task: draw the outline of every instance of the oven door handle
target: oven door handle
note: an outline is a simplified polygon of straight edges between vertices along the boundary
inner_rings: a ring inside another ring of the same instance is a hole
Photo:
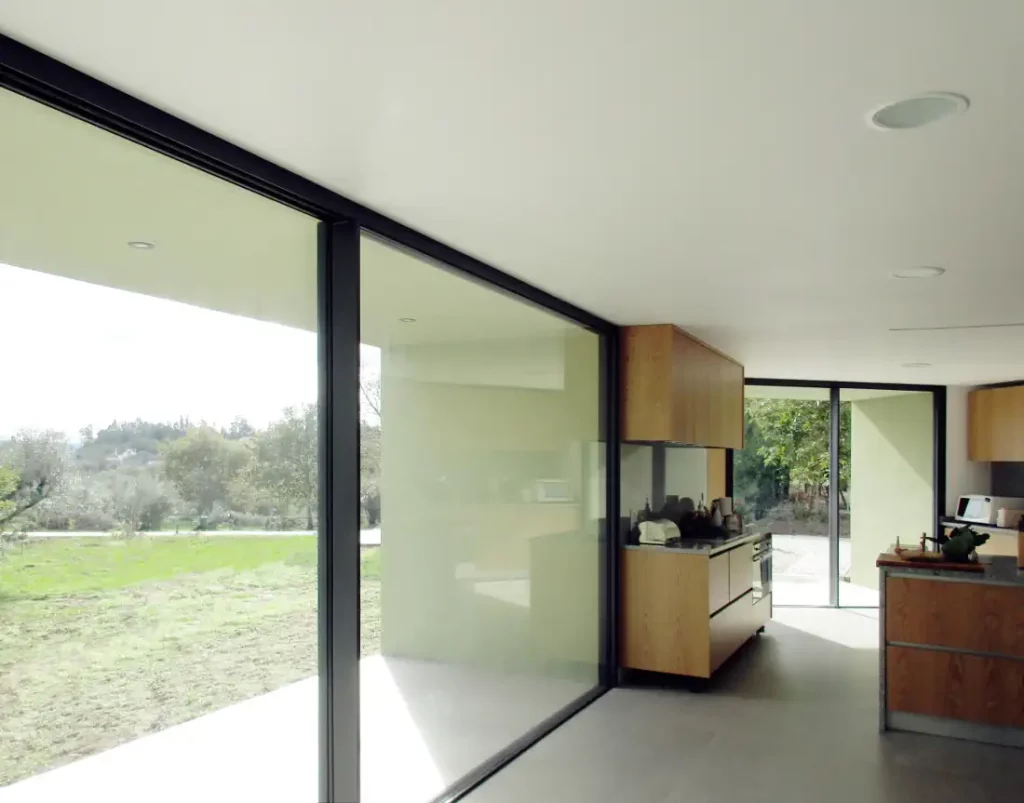
[[[763,560],[771,557],[775,550],[774,549],[771,549],[755,554],[752,559],[752,562],[762,562]]]

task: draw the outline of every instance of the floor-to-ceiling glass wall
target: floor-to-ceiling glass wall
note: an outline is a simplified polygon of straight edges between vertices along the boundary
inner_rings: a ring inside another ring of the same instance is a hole
[[[0,754],[0,802],[43,803],[74,800],[317,801],[317,563],[318,503],[317,220],[6,90],[0,90]]]
[[[830,400],[828,388],[756,385],[749,384],[745,388],[745,448],[734,453],[733,492],[737,510],[743,517],[745,529],[773,533],[772,592],[774,605],[829,605],[830,565],[829,472]]]
[[[745,449],[734,453],[733,493],[747,530],[773,533],[773,598],[776,605],[878,607],[876,558],[897,540],[916,544],[922,535],[934,536],[937,512],[935,416],[939,414],[943,389],[917,386],[852,387],[829,383],[788,385],[783,381],[754,380],[745,387]]]
[[[598,684],[600,653],[600,557],[604,542],[606,477],[601,395],[601,336],[532,304],[472,280],[388,242],[364,235],[361,244],[361,641],[361,781],[363,801],[428,801]]]

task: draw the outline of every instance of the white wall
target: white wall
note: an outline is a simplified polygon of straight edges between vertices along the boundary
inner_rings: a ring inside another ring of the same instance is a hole
[[[903,543],[915,543],[923,532],[934,537],[933,453],[933,394],[925,392],[899,395],[852,402],[851,431],[851,563],[850,578],[853,583],[874,589],[878,588],[878,572],[874,564],[878,554],[884,551],[899,537]]]
[[[972,387],[964,386],[948,386],[947,391],[946,492],[945,515],[954,515],[958,496],[973,493],[989,493],[991,489],[991,464],[986,462],[970,462],[967,457],[967,431],[968,427],[967,396]]]

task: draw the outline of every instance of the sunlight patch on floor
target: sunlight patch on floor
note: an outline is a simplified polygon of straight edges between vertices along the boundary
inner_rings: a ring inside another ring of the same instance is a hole
[[[854,649],[877,650],[879,643],[879,626],[877,618],[860,612],[823,608],[795,608],[775,607],[773,613],[773,621],[823,639]]]

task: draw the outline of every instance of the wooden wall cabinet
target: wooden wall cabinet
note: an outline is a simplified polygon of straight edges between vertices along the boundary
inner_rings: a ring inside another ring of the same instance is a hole
[[[968,458],[973,461],[987,462],[996,461],[1024,461],[1024,385],[974,390],[968,395]]]
[[[671,325],[660,325],[625,327],[622,333],[622,439],[629,441],[674,443],[710,447],[743,449],[743,426],[744,371],[740,364]]]

